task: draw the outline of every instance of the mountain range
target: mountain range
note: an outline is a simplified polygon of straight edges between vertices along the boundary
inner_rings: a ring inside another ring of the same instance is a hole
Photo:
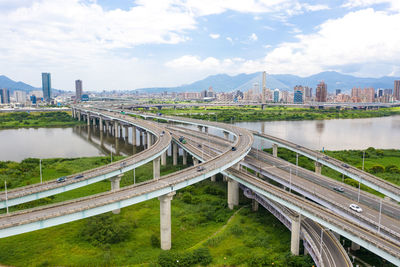
[[[342,74],[334,71],[328,71],[305,77],[287,74],[267,74],[266,83],[267,88],[273,89],[277,88],[281,90],[293,90],[293,86],[300,85],[307,86],[312,88],[316,88],[319,82],[323,81],[327,84],[328,92],[333,93],[336,89],[340,89],[344,92],[349,92],[354,87],[358,87],[363,88],[367,87],[380,88],[393,88],[394,84],[394,80],[400,80],[400,77],[390,77],[386,76],[378,78],[365,78]],[[261,89],[262,83],[262,75],[261,71],[256,73],[248,74],[240,74],[235,76],[231,76],[224,74],[211,75],[202,80],[197,81],[193,83],[175,87],[164,87],[142,88],[139,90],[151,93],[162,92],[166,91],[171,92],[189,92],[205,90],[212,86],[215,92],[230,92],[238,90],[244,91],[252,88],[256,83]]]
[[[393,88],[394,84],[394,80],[400,80],[400,77],[389,77],[387,76],[379,78],[364,78],[347,75],[332,71],[328,71],[305,77],[287,74],[267,74],[267,79],[266,86],[271,89],[278,88],[282,90],[292,90],[294,86],[301,85],[315,88],[320,81],[325,81],[328,87],[328,91],[332,93],[337,89],[340,89],[344,92],[349,92],[354,87],[359,87],[363,88],[367,87],[380,88]],[[262,72],[248,74],[240,74],[233,76],[225,74],[220,74],[208,76],[204,79],[188,84],[175,87],[163,87],[141,88],[136,90],[145,91],[149,93],[172,92],[197,92],[208,89],[211,86],[215,92],[230,92],[238,90],[245,91],[251,88],[256,84],[261,88],[262,80]],[[36,90],[41,90],[23,82],[16,82],[3,75],[0,75],[0,88],[6,88],[12,91],[17,90],[29,91]]]

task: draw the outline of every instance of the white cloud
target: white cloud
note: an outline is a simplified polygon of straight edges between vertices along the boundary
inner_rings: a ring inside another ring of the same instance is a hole
[[[347,0],[347,2],[342,5],[345,7],[351,8],[358,7],[369,7],[373,5],[380,4],[388,4],[391,9],[399,11],[400,9],[400,1],[398,0]]]
[[[319,26],[317,33],[305,35],[298,35],[298,42],[284,43],[267,54],[263,60],[259,61],[261,65],[266,64],[270,72],[279,73],[293,73],[306,75],[329,69],[341,70],[347,66],[352,66],[353,72],[357,74],[366,75],[378,76],[390,73],[397,66],[400,59],[400,34],[400,14],[389,14],[385,12],[368,9],[349,13],[342,18],[333,20],[329,20]]]
[[[257,35],[254,33],[253,33],[249,36],[249,40],[252,41],[257,41],[258,39]]]
[[[222,73],[236,74],[241,73],[249,73],[264,70],[270,73],[288,73],[300,75],[309,75],[328,70],[335,70],[365,76],[400,75],[400,34],[400,14],[389,14],[385,12],[367,9],[349,13],[341,18],[327,21],[319,26],[316,33],[305,35],[297,35],[298,41],[282,43],[277,47],[268,51],[264,58],[251,60],[243,60],[209,58],[203,59],[193,56],[179,58],[168,63],[168,67],[173,67],[182,71],[186,69],[203,71],[207,69],[207,74]],[[267,44],[266,48],[271,48]]]
[[[314,5],[304,4],[303,7],[304,7],[306,11],[311,11],[311,12],[315,11],[326,10],[330,9],[329,6],[325,5],[317,4],[319,5]]]
[[[226,40],[230,42],[232,45],[233,43],[233,39],[230,37],[226,37]]]
[[[220,34],[209,34],[209,36],[213,39],[218,39],[220,36]]]

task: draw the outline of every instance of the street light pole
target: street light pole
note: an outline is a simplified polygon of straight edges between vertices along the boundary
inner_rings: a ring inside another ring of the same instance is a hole
[[[362,164],[362,169],[364,172],[364,167],[365,155],[365,151],[363,151],[363,155]]]
[[[40,159],[40,183],[42,183],[42,159]]]
[[[7,188],[7,184],[5,179],[4,183],[5,181],[5,191],[6,205],[6,209],[7,215],[9,213],[8,202]]]
[[[360,199],[360,186],[361,182],[360,181],[362,181],[362,177],[360,177],[360,178],[358,190],[358,203]]]
[[[298,174],[298,160],[299,158],[298,153],[296,153],[296,177]]]
[[[380,231],[381,221],[381,217],[382,203],[382,197],[380,200],[379,218],[378,227],[378,234]]]
[[[291,184],[292,177],[291,173],[292,175],[291,169],[290,167],[290,181],[289,188],[289,192],[291,192]]]

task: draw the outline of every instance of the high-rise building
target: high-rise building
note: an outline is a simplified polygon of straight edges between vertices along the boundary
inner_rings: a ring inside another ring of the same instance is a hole
[[[303,92],[299,90],[298,90],[294,92],[294,96],[293,101],[296,105],[297,104],[303,103]]]
[[[9,90],[4,88],[0,90],[0,96],[1,104],[6,104],[10,103],[10,97]]]
[[[335,94],[336,96],[340,94],[341,94],[341,89],[336,89],[336,93]]]
[[[319,102],[326,102],[327,96],[327,87],[326,83],[323,82],[325,81],[321,81],[318,85],[316,89],[316,101]]]
[[[25,104],[27,99],[26,98],[26,92],[24,91],[14,91],[14,96],[17,103]]]
[[[266,71],[263,72],[262,87],[262,103],[266,103]]]
[[[42,73],[42,85],[43,95],[44,101],[49,102],[51,99],[51,74],[49,73]]]
[[[396,80],[394,81],[394,85],[393,96],[394,100],[400,100],[400,80]]]
[[[82,95],[82,80],[77,80],[75,81],[76,93],[76,101],[81,101]]]
[[[275,89],[273,95],[273,100],[275,103],[279,102],[280,98],[279,99],[280,93],[279,89]]]
[[[304,88],[304,96],[305,100],[310,100],[312,97],[312,88],[311,88],[307,86],[305,87]]]

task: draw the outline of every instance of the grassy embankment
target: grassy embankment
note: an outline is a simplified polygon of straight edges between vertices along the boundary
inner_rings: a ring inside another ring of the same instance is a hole
[[[241,196],[241,206],[234,211],[228,210],[226,202],[226,184],[220,180],[216,183],[205,181],[178,191],[172,202],[172,243],[173,249],[169,252],[162,252],[159,246],[159,201],[154,199],[122,209],[118,216],[110,213],[42,230],[2,239],[0,239],[0,264],[19,266],[57,266],[138,265],[157,266],[158,263],[173,264],[177,266],[207,264],[220,266],[229,265],[258,266],[265,265],[284,266],[312,266],[310,257],[290,257],[290,232],[270,214],[262,208],[256,213],[250,211],[249,201]],[[108,156],[76,159],[49,159],[43,161],[44,181],[102,165],[109,161]],[[12,162],[1,162],[0,167],[1,178],[6,178],[11,188],[39,182],[39,167],[37,159],[28,159],[20,163]],[[105,181],[18,207],[25,208],[35,205],[48,204],[106,191],[110,189],[110,181]],[[150,163],[136,169],[137,183],[152,178],[152,164]],[[127,173],[120,182],[122,187],[133,183],[133,173]],[[185,167],[181,165],[174,167],[170,164],[160,170],[162,175]],[[176,260],[180,260],[179,265]]]
[[[382,108],[378,110],[348,110],[326,109],[321,110],[317,109],[284,107],[267,107],[263,110],[259,107],[245,106],[247,107],[209,107],[205,109],[201,107],[194,107],[190,109],[162,109],[161,111],[154,109],[148,111],[153,112],[160,112],[167,115],[174,115],[214,121],[225,122],[254,121],[267,121],[290,120],[312,120],[335,119],[345,119],[362,118],[379,117],[395,115],[400,115],[400,107],[388,108]]]
[[[53,112],[33,112],[29,113],[25,112],[0,113],[0,129],[12,128],[49,127],[58,127],[71,126],[84,123],[77,120],[71,117],[70,112],[58,111]]]

